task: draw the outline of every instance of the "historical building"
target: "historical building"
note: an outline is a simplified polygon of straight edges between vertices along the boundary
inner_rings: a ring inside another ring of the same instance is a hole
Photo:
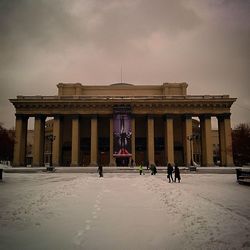
[[[212,141],[213,134],[211,128],[211,117],[216,117],[218,121],[219,146],[217,150],[221,165],[226,166],[233,165],[232,152],[232,144],[230,118],[230,107],[236,99],[225,95],[187,95],[187,83],[165,83],[161,85],[136,85],[120,83],[103,86],[59,83],[57,96],[19,96],[15,99],[10,100],[16,108],[16,138],[13,166],[26,166],[27,121],[29,117],[35,117],[33,155],[33,166],[40,166],[51,159],[53,166],[84,166],[100,164],[114,166],[125,166],[133,162],[137,164],[155,163],[159,165],[164,165],[168,162],[188,166],[195,160],[201,162],[201,166],[209,166],[214,164],[214,155],[215,145]],[[199,121],[195,123],[193,117],[198,117]],[[45,121],[48,116],[51,120]]]

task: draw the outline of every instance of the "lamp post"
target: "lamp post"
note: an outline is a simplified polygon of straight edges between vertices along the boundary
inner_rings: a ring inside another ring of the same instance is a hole
[[[195,138],[195,135],[189,135],[188,137],[187,135],[187,140],[189,140],[190,144],[190,152],[191,156],[190,161],[190,166],[193,166],[193,157],[192,146],[192,142]]]
[[[53,144],[54,139],[55,141],[56,136],[50,135],[49,136],[48,134],[47,139],[50,143],[50,150],[51,148],[50,152],[51,150],[50,159],[50,166],[52,166],[52,158]]]

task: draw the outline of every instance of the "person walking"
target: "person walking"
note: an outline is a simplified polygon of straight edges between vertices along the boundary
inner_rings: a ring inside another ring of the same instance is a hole
[[[178,165],[175,165],[174,173],[175,175],[175,181],[174,179],[175,183],[177,178],[178,180],[179,184],[181,179],[180,175],[180,171]]]
[[[172,174],[173,172],[173,168],[171,164],[169,163],[168,162],[167,169],[167,177],[169,180],[169,184],[171,181],[171,179],[173,183],[173,178]]]
[[[97,171],[99,172],[99,177],[103,177],[103,169],[102,165],[100,165],[99,164],[98,169]]]
[[[154,166],[154,175],[156,175],[157,171],[156,165],[152,165]]]
[[[143,166],[141,165],[143,164],[139,165],[138,169],[140,174],[141,176],[143,172]]]
[[[151,173],[151,175],[156,175],[157,171],[156,166],[153,164],[152,163],[150,167]]]

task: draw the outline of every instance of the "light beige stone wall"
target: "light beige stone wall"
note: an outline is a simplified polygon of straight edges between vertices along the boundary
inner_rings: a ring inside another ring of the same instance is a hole
[[[148,116],[147,121],[147,146],[148,160],[149,164],[155,164],[155,157],[154,140],[154,118],[150,116]]]
[[[54,119],[53,128],[53,135],[55,138],[54,142],[53,140],[53,145],[52,149],[53,153],[52,154],[52,162],[53,166],[59,166],[61,165],[62,147],[62,123],[63,121],[59,118],[61,117],[57,117]]]
[[[186,89],[188,85],[185,83],[165,83],[161,85],[135,85],[123,83],[120,83],[103,86],[104,85],[94,85],[90,86],[86,85],[83,85],[79,83],[72,84],[68,83],[60,83],[57,85],[58,89],[58,95],[61,96],[81,95],[90,96],[141,96],[164,95],[166,96],[171,95],[186,95],[187,93]]]
[[[17,116],[16,121],[15,132],[15,136],[14,153],[13,166],[24,166],[26,163],[26,152],[27,134],[27,119],[24,117]]]
[[[98,129],[98,120],[96,116],[92,116],[94,117],[91,117],[91,150],[90,154],[91,158],[90,165],[93,166],[97,166],[98,160]]]
[[[80,147],[80,121],[79,116],[76,116],[72,118],[72,142],[71,159],[71,166],[79,166]]]
[[[41,117],[39,116],[35,118],[34,133],[34,138],[33,157],[33,166],[43,166],[44,164],[44,145],[45,127],[45,117]]]
[[[171,117],[166,117],[165,122],[165,142],[165,163],[175,164],[174,153],[174,135],[173,122],[173,118]]]

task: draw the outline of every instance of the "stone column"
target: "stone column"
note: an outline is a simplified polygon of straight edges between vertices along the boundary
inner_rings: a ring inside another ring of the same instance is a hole
[[[168,115],[166,115],[165,118],[165,153],[166,163],[169,163],[174,164],[174,139],[173,122],[173,117]]]
[[[135,140],[136,132],[135,121],[135,117],[132,117],[131,122],[131,131],[132,129],[131,133],[132,132],[131,144],[132,156],[133,161],[134,159],[134,164],[136,163],[135,158]]]
[[[147,119],[147,140],[148,160],[149,164],[155,164],[154,161],[155,161],[154,158],[154,119],[150,114]]]
[[[114,123],[113,118],[112,116],[110,119],[110,161],[109,166],[115,166],[115,161],[113,155],[114,151],[113,153],[113,121]]]
[[[55,166],[60,166],[61,162],[61,153],[62,149],[61,148],[62,138],[61,132],[62,134],[62,123],[61,119],[63,119],[59,116],[55,116],[54,118],[53,125],[53,137],[54,137],[52,149],[52,165]]]
[[[93,166],[97,166],[97,162],[98,146],[98,139],[97,122],[97,116],[93,116],[91,119],[91,158],[90,165]]]
[[[80,147],[80,125],[79,116],[77,115],[72,117],[72,143],[71,160],[71,166],[79,166]]]
[[[188,141],[188,137],[190,138],[192,135],[192,116],[190,115],[185,115],[181,118],[183,118],[183,139],[184,157],[184,163],[186,166],[190,166],[191,160],[191,151],[192,141],[191,144],[189,139]]]
[[[230,118],[231,113],[227,113],[220,115],[217,117],[218,119],[219,135],[220,153],[221,166],[232,166],[234,165],[233,161],[232,146],[232,134]]]
[[[43,166],[44,164],[44,148],[45,130],[45,117],[40,115],[36,115],[35,118],[34,133],[34,137],[33,160],[33,166]]]
[[[201,138],[201,162],[202,166],[212,166],[213,164],[213,156],[212,141],[211,122],[211,116],[209,115],[204,115],[200,117]]]
[[[15,135],[14,154],[13,162],[13,166],[25,166],[26,162],[26,154],[27,134],[27,125],[28,117],[23,115],[20,115],[16,114],[16,120]]]

